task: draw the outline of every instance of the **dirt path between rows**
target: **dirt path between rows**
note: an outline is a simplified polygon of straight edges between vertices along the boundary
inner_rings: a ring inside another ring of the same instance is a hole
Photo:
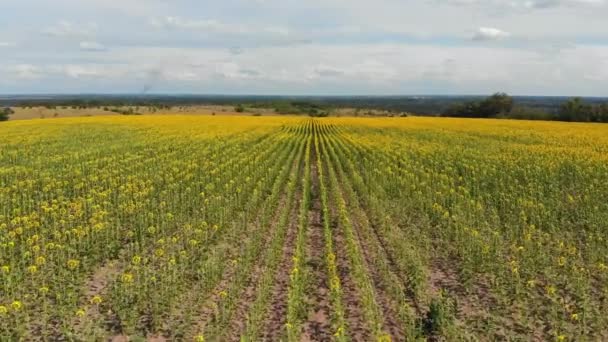
[[[240,299],[236,309],[228,325],[226,340],[231,341],[239,341],[246,328],[248,315],[257,298],[257,292],[262,278],[266,272],[270,272],[272,268],[265,262],[264,257],[263,251],[255,265],[252,271],[252,275],[239,297]],[[274,218],[271,223],[273,227],[271,233],[264,240],[264,246],[270,246],[273,239],[283,239],[285,234],[280,227],[282,213],[290,208],[291,203],[287,203],[293,199],[291,199],[287,192],[281,195],[281,201],[276,210]],[[293,164],[294,172],[298,172],[297,160]]]
[[[378,263],[386,262],[387,256],[379,237],[371,225],[370,221],[362,202],[359,198],[352,198],[346,194],[358,194],[353,189],[351,180],[347,179],[341,179],[341,183],[340,190],[351,212],[351,220],[360,251],[363,257],[364,266],[372,281],[377,303],[382,311],[384,322],[384,329],[391,335],[393,340],[400,341],[405,339],[404,327],[399,321],[397,308],[398,304],[390,295],[386,287],[386,283],[387,279],[384,279],[377,267],[381,267]],[[347,178],[347,174],[341,170],[341,166],[340,161],[336,161],[337,175]],[[394,274],[394,270],[390,272]]]
[[[330,341],[332,336],[330,314],[329,283],[324,260],[325,251],[324,238],[322,219],[322,206],[320,196],[319,176],[316,161],[316,149],[313,147],[311,155],[311,170],[312,186],[311,193],[312,205],[308,212],[309,218],[309,224],[307,232],[307,242],[306,246],[307,266],[310,270],[311,274],[311,284],[309,284],[307,303],[309,309],[307,321],[304,323],[303,330],[302,341]]]
[[[382,255],[387,251],[382,250],[378,241],[375,241],[377,237],[373,234],[370,236],[362,231],[365,228],[370,228],[369,221],[365,213],[361,211],[354,221],[355,232],[360,242],[361,249],[365,262],[366,266],[371,277],[376,294],[376,299],[382,310],[385,323],[385,327],[391,335],[393,340],[400,341],[405,340],[404,328],[397,318],[398,314],[396,308],[399,305],[390,297],[384,284],[384,280],[376,268],[374,264],[381,259],[386,259],[386,255]],[[372,251],[368,245],[377,243],[378,250]]]
[[[282,251],[282,258],[275,277],[274,287],[271,294],[272,301],[267,311],[267,315],[262,329],[263,333],[262,337],[264,341],[280,341],[284,336],[286,331],[285,327],[287,315],[287,302],[290,283],[290,272],[293,261],[291,260],[294,256],[298,225],[297,215],[303,191],[299,188],[296,192],[295,202],[290,213],[289,224],[285,241]]]

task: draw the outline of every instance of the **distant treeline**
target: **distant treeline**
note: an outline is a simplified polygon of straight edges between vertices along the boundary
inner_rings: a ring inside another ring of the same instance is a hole
[[[517,105],[512,97],[504,93],[497,93],[489,97],[480,100],[454,104],[443,111],[440,115],[448,117],[483,118],[502,118],[536,120],[549,120],[579,122],[608,122],[608,103],[592,104],[583,102],[581,98],[573,98],[561,104],[556,111],[550,111],[532,107]]]
[[[258,102],[250,105],[251,108],[265,108],[272,109],[279,114],[301,114],[316,117],[325,117],[329,115],[333,108],[325,104],[308,101],[288,101],[284,100],[282,101]]]
[[[595,122],[608,122],[607,113],[608,98],[577,98],[530,96],[512,96],[502,93],[498,93],[489,97],[477,96],[246,96],[210,95],[75,95],[21,96],[0,98],[0,106],[9,106],[28,107],[41,106],[53,109],[64,107],[79,109],[109,107],[146,107],[160,110],[175,107],[197,105],[219,105],[234,106],[235,110],[243,111],[247,108],[269,108],[280,114],[298,114],[316,116],[326,116],[340,108],[352,108],[360,111],[379,110],[389,114],[412,113],[417,115],[440,116],[501,118]]]

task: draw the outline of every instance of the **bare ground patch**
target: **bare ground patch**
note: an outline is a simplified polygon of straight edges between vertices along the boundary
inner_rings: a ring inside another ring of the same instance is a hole
[[[285,243],[282,249],[282,257],[277,272],[274,285],[271,296],[272,300],[267,312],[267,316],[263,325],[263,340],[268,341],[280,341],[286,332],[285,328],[287,313],[287,303],[290,281],[290,272],[295,249],[298,222],[297,215],[298,206],[301,196],[301,191],[298,191],[295,198],[299,198],[293,206],[290,214],[289,225],[286,238]]]
[[[312,191],[312,206],[309,211],[309,225],[306,248],[307,261],[307,265],[311,270],[311,274],[312,282],[309,286],[309,294],[307,303],[309,308],[308,318],[303,327],[302,341],[326,341],[331,340],[332,335],[331,330],[329,290],[329,282],[324,261],[324,237],[322,219],[318,172],[316,163],[311,163]],[[316,156],[313,154],[310,159],[316,160]]]
[[[390,296],[387,292],[385,281],[374,264],[382,259],[386,259],[386,251],[382,248],[377,235],[368,236],[362,231],[365,225],[369,228],[369,221],[365,213],[361,210],[353,221],[356,235],[359,242],[360,249],[362,252],[367,270],[372,280],[375,289],[376,299],[382,310],[383,314],[385,328],[390,334],[395,341],[400,341],[405,339],[404,328],[398,319],[398,314],[396,308],[398,305]],[[376,250],[370,248],[370,244],[376,244]]]
[[[336,223],[331,224],[334,231],[334,245],[336,253],[336,259],[338,274],[341,282],[343,293],[343,299],[346,323],[347,323],[349,336],[355,341],[368,341],[372,338],[372,334],[362,311],[362,302],[356,286],[351,276],[351,268],[346,251],[346,243],[343,234]]]
[[[227,340],[234,341],[238,341],[247,324],[247,316],[251,307],[256,299],[256,293],[262,277],[268,270],[267,265],[263,264],[260,257],[252,270],[250,279],[240,295],[238,304],[232,317],[228,325],[228,333]],[[276,210],[272,222],[271,233],[267,234],[264,239],[263,246],[269,246],[271,239],[275,238],[278,233],[281,213],[288,205],[287,201],[289,200],[287,194],[283,194],[279,205]]]

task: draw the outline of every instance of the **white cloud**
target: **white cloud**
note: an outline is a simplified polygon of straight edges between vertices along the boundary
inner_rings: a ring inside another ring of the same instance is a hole
[[[289,34],[289,30],[287,28],[278,26],[248,26],[237,23],[228,23],[214,19],[189,19],[172,16],[167,16],[162,18],[152,18],[150,21],[153,26],[166,29],[193,30],[214,33],[237,34],[266,33],[271,35],[284,36]]]
[[[29,64],[19,64],[8,67],[8,72],[14,75],[18,79],[24,80],[28,80],[37,79],[43,76],[43,72],[39,67]]]
[[[100,77],[104,75],[103,71],[96,68],[96,67],[77,65],[68,65],[63,68],[65,74],[69,77],[78,79],[79,78],[95,78]]]
[[[47,28],[43,29],[42,33],[50,36],[57,37],[84,37],[93,35],[98,29],[98,26],[94,23],[90,23],[82,25],[76,25],[71,22],[65,20],[61,20],[56,24]]]
[[[538,9],[561,7],[584,6],[600,6],[605,4],[607,0],[428,0],[435,3],[452,5],[457,6],[474,6],[483,7],[487,9],[500,7],[505,8],[510,8],[515,9],[519,8]]]
[[[472,35],[472,40],[477,41],[488,41],[499,40],[507,38],[511,36],[511,34],[502,30],[495,28],[485,27],[481,27]]]
[[[79,46],[82,51],[106,51],[106,47],[102,44],[94,41],[82,41],[84,42],[80,42]]]
[[[608,73],[596,71],[608,68],[608,47],[576,46],[563,50],[557,55],[548,56],[531,50],[471,45],[446,47],[439,45],[368,44],[332,46],[314,44],[304,46],[251,48],[245,54],[235,55],[222,48],[180,49],[156,48],[127,48],[120,51],[120,58],[113,54],[100,54],[99,63],[31,65],[11,66],[11,73],[16,83],[35,79],[37,85],[64,77],[64,83],[53,82],[69,89],[92,91],[99,89],[90,87],[101,85],[111,86],[112,91],[137,92],[143,88],[156,92],[171,92],[193,90],[203,93],[221,92],[299,94],[398,94],[434,92],[445,93],[485,93],[502,90],[515,94],[600,95],[604,85],[608,84]],[[582,58],[590,63],[579,63]]]
[[[600,6],[605,4],[605,0],[529,0],[523,2],[522,7],[539,9],[552,8],[563,6]]]
[[[31,88],[52,92],[64,89],[112,91],[137,91],[148,82],[153,91],[323,93],[483,92],[488,89],[541,94],[597,94],[608,87],[608,33],[605,19],[608,15],[607,0],[375,0],[318,0],[296,1],[272,0],[230,0],[226,1],[164,0],[4,0],[0,23],[10,22],[0,34],[0,49],[19,45],[0,55],[0,92]],[[111,25],[92,24],[107,15],[113,19]]]

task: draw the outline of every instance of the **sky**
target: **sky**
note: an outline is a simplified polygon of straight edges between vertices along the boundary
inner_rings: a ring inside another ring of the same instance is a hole
[[[159,93],[294,95],[340,95],[487,94],[502,91],[518,95],[608,96],[608,0],[221,0],[0,0],[0,94],[41,93]]]

